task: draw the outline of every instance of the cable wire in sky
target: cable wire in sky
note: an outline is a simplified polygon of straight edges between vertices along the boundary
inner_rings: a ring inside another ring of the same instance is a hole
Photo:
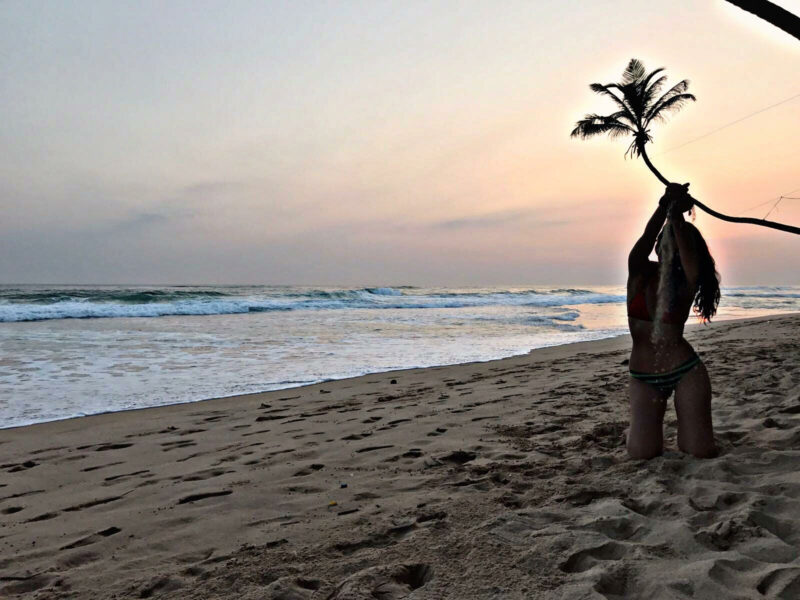
[[[783,199],[800,199],[800,198],[791,197],[790,194],[800,190],[800,186],[788,192],[784,195],[781,195],[777,197],[772,197],[767,200],[742,211],[738,214],[740,215],[765,205],[776,200],[779,201]]]
[[[762,218],[765,219],[775,210],[782,200],[789,199],[800,199],[800,198],[796,197],[784,196],[780,196],[776,202],[766,215]]]
[[[748,114],[730,122],[702,135],[692,139],[677,146],[675,146],[657,154],[656,156],[660,156],[688,145],[712,135],[724,129],[754,116],[768,110],[798,98],[800,98],[800,93],[799,93],[771,105]]]

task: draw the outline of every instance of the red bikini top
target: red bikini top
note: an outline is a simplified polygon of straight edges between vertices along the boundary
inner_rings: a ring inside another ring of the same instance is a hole
[[[644,290],[640,290],[633,298],[628,306],[628,310],[627,313],[629,317],[647,321],[653,321],[648,310]]]

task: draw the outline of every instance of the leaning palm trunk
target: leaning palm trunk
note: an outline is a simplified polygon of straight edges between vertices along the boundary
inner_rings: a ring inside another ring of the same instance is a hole
[[[683,80],[659,96],[666,79],[664,75],[657,76],[665,69],[661,68],[647,73],[641,61],[632,58],[624,72],[621,83],[589,85],[593,92],[606,96],[616,104],[617,111],[607,116],[590,114],[578,122],[570,136],[584,138],[607,133],[612,139],[630,134],[634,138],[625,154],[641,156],[648,167],[665,186],[671,182],[654,167],[646,152],[645,146],[651,139],[649,127],[652,123],[665,120],[669,113],[677,111],[688,102],[697,99],[688,90],[689,80]],[[701,202],[694,199],[696,206],[714,217],[730,222],[754,224],[800,235],[800,228],[762,219],[729,216],[713,210]]]
[[[800,228],[786,224],[760,219],[745,217],[736,217],[728,215],[715,211],[698,200],[693,198],[694,204],[696,206],[705,212],[719,219],[730,222],[753,224],[772,228],[796,234],[800,234]],[[643,144],[639,152],[647,166],[660,181],[666,185],[670,183],[654,166],[647,155]]]
[[[800,17],[767,0],[726,0],[730,3],[742,9],[755,15],[800,40]]]

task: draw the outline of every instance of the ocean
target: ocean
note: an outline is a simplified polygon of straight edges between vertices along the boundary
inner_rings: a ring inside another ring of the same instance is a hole
[[[233,286],[82,286],[0,285],[0,428],[105,412],[148,407],[285,388],[381,371],[489,360],[521,354],[535,348],[610,337],[627,332],[624,286],[551,286],[474,288]],[[717,321],[800,311],[800,286],[725,287]]]

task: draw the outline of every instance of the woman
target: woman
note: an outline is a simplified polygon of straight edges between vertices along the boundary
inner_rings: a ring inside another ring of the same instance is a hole
[[[627,289],[629,326],[633,342],[630,364],[630,394],[631,420],[627,443],[628,452],[632,458],[647,459],[660,455],[663,448],[663,420],[667,399],[674,390],[678,425],[678,446],[680,450],[700,458],[716,456],[710,407],[711,389],[709,378],[705,367],[683,336],[685,322],[693,305],[696,313],[706,322],[714,315],[720,298],[719,280],[714,261],[700,232],[691,224],[684,221],[683,212],[691,208],[692,200],[688,193],[688,185],[670,184],[640,238],[630,252]],[[659,262],[651,262],[648,257],[655,244]]]

